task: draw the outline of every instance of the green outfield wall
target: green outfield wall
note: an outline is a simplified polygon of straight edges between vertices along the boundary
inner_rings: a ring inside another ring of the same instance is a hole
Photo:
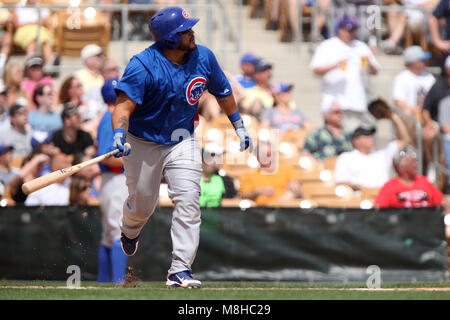
[[[237,208],[202,209],[201,238],[197,256],[193,266],[194,273],[201,280],[251,280],[325,282],[345,283],[366,281],[373,270],[379,270],[382,280],[398,282],[421,281],[446,281],[448,276],[447,244],[442,208],[364,210],[350,209],[316,208],[312,209],[270,208],[261,207],[244,210]],[[0,207],[0,279],[47,280],[65,280],[69,277],[68,266],[75,265],[81,269],[82,280],[95,280],[97,271],[97,255],[101,234],[101,213],[99,207],[17,207]],[[138,253],[129,259],[130,270],[136,278],[145,281],[164,281],[171,259],[170,227],[172,207],[159,207],[142,231]]]

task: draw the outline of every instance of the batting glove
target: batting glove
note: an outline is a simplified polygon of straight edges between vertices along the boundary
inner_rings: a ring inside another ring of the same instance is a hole
[[[125,145],[126,139],[126,132],[123,128],[118,128],[114,130],[114,137],[113,148],[115,149],[119,149],[119,152],[114,155],[117,158],[124,156],[128,156],[130,154],[131,150],[128,146],[129,145]]]
[[[253,143],[251,138],[248,132],[245,127],[242,119],[238,111],[236,111],[236,112],[228,116],[230,120],[236,131],[236,133],[240,141],[240,151],[242,152],[248,148],[251,154],[253,150]]]

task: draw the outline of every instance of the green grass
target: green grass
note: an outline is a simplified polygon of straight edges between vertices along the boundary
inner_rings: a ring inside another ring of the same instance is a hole
[[[202,289],[167,289],[163,282],[143,282],[129,284],[126,288],[117,285],[99,284],[95,282],[82,282],[80,289],[68,289],[65,282],[37,281],[0,281],[0,300],[130,300],[264,300],[396,300],[450,300],[450,283],[446,282],[440,283],[420,283],[382,284],[382,290],[367,290],[364,284],[341,285],[331,284],[285,283],[269,282],[216,282],[204,281]],[[424,290],[429,288],[435,288],[435,290]],[[398,290],[385,290],[387,289],[400,289]]]

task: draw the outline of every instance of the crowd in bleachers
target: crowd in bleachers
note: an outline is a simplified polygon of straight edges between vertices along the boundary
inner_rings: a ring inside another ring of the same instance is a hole
[[[418,44],[401,49],[406,67],[397,77],[393,86],[394,103],[404,112],[390,118],[396,130],[396,140],[380,150],[375,150],[375,121],[368,112],[363,77],[379,73],[381,69],[374,50],[363,39],[358,40],[356,36],[360,27],[356,18],[346,14],[336,20],[335,35],[331,35],[326,28],[326,12],[335,2],[322,0],[320,4],[322,15],[317,16],[317,33],[321,39],[311,61],[311,76],[321,77],[322,87],[320,109],[324,124],[316,128],[307,116],[301,104],[293,99],[292,91],[298,89],[293,84],[274,81],[273,76],[274,65],[258,53],[244,53],[240,62],[241,74],[226,73],[246,126],[257,146],[255,153],[240,153],[236,138],[228,119],[221,111],[214,97],[207,92],[202,95],[199,104],[200,119],[196,132],[203,151],[202,194],[200,200],[202,206],[237,205],[265,205],[310,207],[314,205],[360,207],[374,206],[378,190],[389,180],[394,159],[408,144],[417,148],[414,129],[407,114],[422,123],[424,141],[432,141],[440,131],[449,135],[449,122],[444,109],[450,86],[447,75],[439,79],[424,70],[431,55]],[[97,156],[97,126],[107,108],[100,91],[106,79],[121,78],[117,62],[106,58],[103,48],[95,44],[87,44],[79,54],[84,66],[56,84],[54,74],[47,74],[45,66],[59,64],[59,57],[53,50],[51,33],[40,38],[49,48],[42,46],[41,56],[35,56],[35,42],[20,45],[27,57],[24,66],[7,60],[16,36],[0,41],[0,68],[2,75],[0,86],[0,178],[3,204],[48,205],[76,205],[97,204],[101,178],[98,166],[88,167],[70,178],[29,195],[23,193],[20,185],[39,176]],[[312,7],[313,1],[264,1],[270,10],[268,28],[274,30],[280,28],[281,10],[293,13],[299,3],[305,7]],[[403,43],[394,37],[395,30],[390,28],[381,47],[389,54],[395,54]],[[0,24],[17,20],[15,13],[11,10],[8,15],[0,12]],[[167,185],[162,181],[160,204],[170,204],[167,194]],[[444,46],[446,39],[434,45],[442,51],[441,61],[445,61]],[[432,162],[432,149],[425,148],[427,164]],[[293,28],[291,40],[302,36]],[[289,14],[290,25],[296,25],[295,17]],[[408,11],[405,15],[410,19],[417,16]],[[16,33],[21,29],[19,24],[15,26]],[[450,66],[449,60],[442,64]],[[391,17],[386,22],[391,26]],[[396,2],[390,5],[403,5]]]

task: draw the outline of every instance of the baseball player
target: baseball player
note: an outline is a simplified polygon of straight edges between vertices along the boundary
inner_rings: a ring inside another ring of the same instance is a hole
[[[122,232],[121,241],[124,252],[129,256],[134,255],[137,249],[140,231],[153,213],[157,204],[161,180],[163,176],[168,183],[169,196],[174,204],[171,229],[171,235],[173,248],[171,265],[167,277],[167,287],[200,288],[201,282],[193,278],[191,267],[197,252],[201,219],[199,202],[201,170],[201,154],[199,145],[193,134],[199,99],[205,89],[215,96],[223,112],[227,114],[240,140],[241,151],[253,148],[252,142],[237,109],[230,84],[211,50],[195,43],[193,27],[199,20],[190,18],[186,10],[178,7],[167,7],[157,12],[150,20],[149,27],[154,39],[155,43],[132,58],[126,68],[123,76],[116,88],[118,99],[112,115],[112,123],[114,130],[114,146],[120,150],[116,157],[126,156],[123,159],[128,191],[128,197],[123,206]],[[131,145],[131,150],[124,145],[126,141]]]
[[[101,171],[102,182],[99,199],[102,212],[102,235],[101,242],[98,254],[98,282],[106,282],[121,283],[125,281],[125,274],[127,262],[127,257],[122,250],[120,240],[121,233],[120,226],[122,215],[122,210],[123,204],[127,196],[127,191],[125,183],[125,176],[123,173],[123,165],[122,158],[111,157],[99,163]],[[111,124],[112,111],[117,98],[114,89],[119,80],[114,78],[106,81],[101,89],[102,97],[108,108],[101,120],[98,127],[97,137],[98,141],[98,150],[100,154],[104,154],[112,149],[113,139],[113,130]]]

